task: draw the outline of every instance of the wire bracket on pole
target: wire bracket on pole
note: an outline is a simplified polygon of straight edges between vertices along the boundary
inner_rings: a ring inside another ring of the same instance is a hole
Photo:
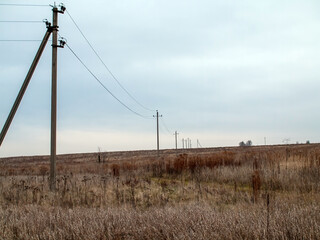
[[[47,25],[45,26],[49,29],[51,27],[51,23],[46,19],[43,19],[43,22]]]
[[[66,8],[64,4],[62,3],[61,3],[57,6],[61,8],[59,10],[55,4],[53,5],[48,5],[52,7],[54,12],[56,12],[64,14],[64,13],[66,10]]]
[[[59,41],[59,44],[54,44],[56,45],[53,44],[50,46],[60,48],[65,48],[63,47],[67,44],[67,40],[65,38],[61,37],[60,37],[58,41]]]

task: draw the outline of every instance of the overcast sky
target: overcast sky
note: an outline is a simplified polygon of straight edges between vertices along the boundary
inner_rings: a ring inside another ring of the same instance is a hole
[[[59,14],[59,34],[67,39],[67,43],[107,88],[130,108],[151,119],[142,118],[130,112],[105,91],[79,62],[67,47],[58,50],[58,153],[95,152],[100,147],[102,151],[156,149],[156,121],[152,116],[157,108],[163,116],[160,122],[160,148],[174,148],[174,130],[179,132],[179,148],[182,138],[190,138],[194,148],[198,139],[203,147],[235,146],[241,141],[252,140],[254,145],[264,144],[265,137],[268,144],[281,144],[283,140],[289,138],[291,143],[311,141],[320,142],[320,112],[318,108],[320,101],[320,40],[320,2],[315,0],[271,0],[265,1],[243,0],[153,0],[89,1],[64,1],[66,8],[105,63],[120,82],[141,104],[154,111],[149,111],[141,107],[126,94],[112,78],[81,35],[67,14]],[[20,106],[0,150],[0,157],[22,155],[50,154],[51,41],[44,52]],[[2,128],[37,50],[41,42],[0,42],[0,127]],[[46,30],[45,23],[16,23],[0,22],[1,40],[41,40]],[[52,20],[51,7],[26,7],[0,6],[0,21],[11,21],[24,20],[33,21]],[[5,3],[53,4],[48,1],[0,0]]]

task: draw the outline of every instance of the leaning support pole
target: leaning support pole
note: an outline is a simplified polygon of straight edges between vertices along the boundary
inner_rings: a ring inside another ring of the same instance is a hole
[[[47,23],[47,32],[46,32],[38,50],[29,70],[21,88],[16,99],[12,108],[4,125],[0,135],[0,147],[2,143],[9,128],[17,110],[30,81],[38,63],[44,49],[50,36],[52,30],[49,23]]]

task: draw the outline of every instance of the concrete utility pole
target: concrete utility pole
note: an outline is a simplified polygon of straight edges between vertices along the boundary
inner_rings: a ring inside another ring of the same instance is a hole
[[[184,138],[182,138],[182,149],[184,149]]]
[[[191,146],[191,139],[187,138],[187,144],[188,148],[191,148],[192,144]]]
[[[174,134],[175,136],[175,147],[177,150],[177,135],[179,134],[176,130]]]
[[[47,31],[43,39],[30,68],[17,97],[9,115],[5,124],[0,134],[0,146],[8,130],[21,101],[30,81],[36,67],[43,51],[49,38],[51,33],[53,34],[52,43],[52,81],[51,112],[51,147],[50,170],[50,190],[55,191],[56,173],[56,122],[57,98],[57,48],[59,47],[64,48],[65,41],[61,40],[58,46],[58,39],[57,35],[58,27],[58,13],[63,13],[66,9],[63,5],[59,5],[60,9],[54,4],[52,11],[53,11],[53,22],[52,26],[48,21],[45,22],[47,27]]]
[[[52,10],[53,11],[52,42],[52,82],[51,105],[51,146],[50,169],[50,190],[55,192],[56,186],[56,138],[57,118],[57,51],[58,47],[64,47],[58,44],[58,13],[63,13],[67,9],[62,5],[59,10],[55,3]]]
[[[157,121],[157,154],[159,158],[159,117],[162,117],[162,115],[159,115],[158,110],[156,110],[156,115],[153,115],[153,117],[156,117]]]

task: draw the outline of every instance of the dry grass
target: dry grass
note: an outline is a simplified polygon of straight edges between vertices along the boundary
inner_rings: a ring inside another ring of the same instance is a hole
[[[320,145],[314,144],[267,147],[255,147],[220,149],[208,149],[177,153],[173,151],[165,151],[159,159],[150,152],[120,153],[102,153],[99,164],[97,154],[60,156],[58,162],[57,191],[52,194],[48,188],[48,161],[47,157],[1,159],[0,164],[0,239],[320,239]]]
[[[264,204],[254,205],[242,205],[222,210],[201,202],[184,205],[172,206],[167,206],[163,208],[153,207],[146,211],[136,210],[128,207],[99,209],[93,208],[76,208],[72,209],[56,208],[45,208],[37,206],[24,206],[0,210],[0,220],[1,232],[4,239],[320,239],[320,212],[318,204],[311,204],[307,206],[300,204],[285,204],[281,202],[274,202],[271,213],[270,232],[266,231],[267,212]]]

